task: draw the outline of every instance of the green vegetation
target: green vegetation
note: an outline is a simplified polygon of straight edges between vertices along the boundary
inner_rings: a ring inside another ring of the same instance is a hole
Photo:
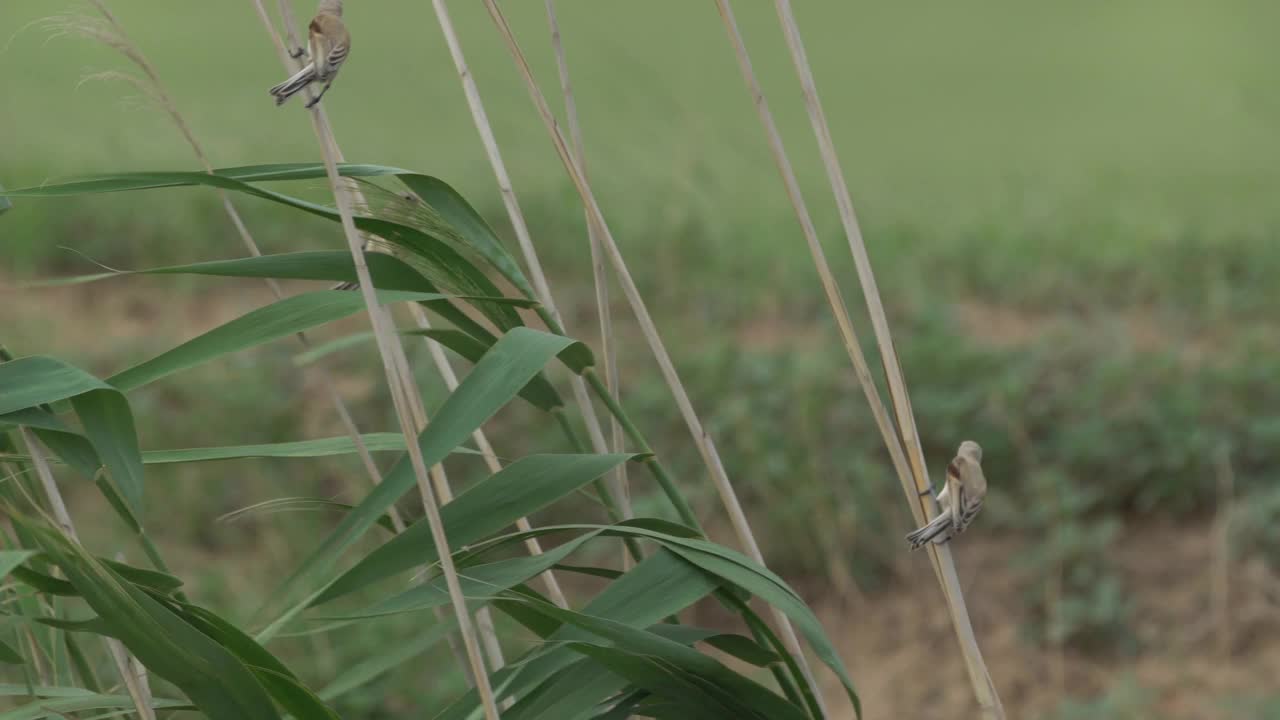
[[[1280,108],[1270,78],[1278,8],[1267,2],[1072,4],[1048,8],[991,0],[962,6],[909,7],[830,3],[797,8],[893,324],[931,466],[937,474],[961,438],[979,439],[997,492],[980,522],[986,532],[1017,537],[1028,644],[1048,638],[1084,653],[1139,652],[1128,582],[1107,552],[1131,524],[1156,515],[1193,523],[1217,504],[1225,457],[1243,510],[1230,534],[1235,554],[1280,565],[1275,478],[1280,442],[1280,342],[1271,319],[1279,306]],[[560,11],[592,168],[603,206],[758,529],[771,567],[801,577],[845,569],[869,592],[903,581],[900,538],[909,522],[874,426],[843,355],[712,5],[665,0],[634,5],[578,3]],[[0,8],[0,67],[6,101],[0,107],[0,183],[11,189],[103,170],[197,169],[181,139],[157,114],[128,101],[130,85],[79,79],[121,62],[107,50],[26,25],[53,10],[47,0],[6,0]],[[383,0],[348,12],[358,44],[326,103],[349,160],[395,164],[449,180],[502,232],[505,216],[427,3]],[[154,469],[149,496],[166,509],[149,528],[204,604],[246,618],[297,563],[319,509],[214,523],[218,515],[273,498],[314,495],[357,501],[356,462],[241,461]],[[118,0],[111,6],[159,70],[217,166],[316,160],[314,142],[302,111],[273,108],[264,89],[280,79],[274,54],[246,3],[172,4]],[[68,247],[115,267],[146,267],[231,257],[242,251],[212,192],[177,189],[53,201],[22,199],[0,219],[0,264],[5,282],[96,271]],[[268,300],[254,286],[178,277],[136,278],[69,291],[25,290],[20,313],[0,313],[0,341],[22,354],[53,353],[105,377]],[[284,341],[208,365],[130,396],[144,449],[278,442],[342,434],[313,379],[292,369],[296,348]],[[453,8],[474,71],[572,332],[589,338],[594,331],[582,216],[503,50],[478,4]],[[738,3],[741,23],[849,299],[858,288],[769,3]],[[716,507],[698,459],[619,302],[624,329],[624,399],[703,515]],[[245,217],[268,252],[340,248],[329,223],[244,199]],[[325,679],[401,632],[395,622],[378,621],[366,635],[331,645],[321,638],[287,640],[281,656],[315,658],[298,672]],[[526,405],[506,408],[493,425],[505,457],[566,447]],[[420,699],[413,672],[348,696],[343,711],[391,716]],[[540,3],[512,3],[508,9],[548,91],[556,84]],[[361,427],[384,431],[395,423],[367,380],[353,394]],[[367,346],[355,345],[324,360],[341,378],[377,377]],[[176,292],[201,309],[176,320],[155,308]],[[429,411],[446,396],[421,355]],[[589,504],[581,499],[546,515],[566,522]],[[645,513],[668,513],[659,495],[641,495]],[[90,518],[85,534],[110,537],[111,523]],[[464,483],[485,477],[476,463],[458,465]],[[316,182],[288,189],[321,200],[326,190]],[[106,296],[123,297],[108,316],[92,305]],[[31,298],[62,298],[56,316]],[[1065,705],[1064,718],[1095,707]]]
[[[403,454],[355,504],[317,545],[314,541],[263,607],[266,623],[253,634],[189,599],[149,533],[144,508],[146,455],[141,453],[127,393],[227,355],[334,322],[366,307],[362,294],[331,289],[288,296],[102,380],[51,356],[0,356],[0,424],[15,431],[0,437],[6,469],[2,510],[14,529],[2,566],[20,585],[13,588],[19,652],[3,645],[4,657],[27,672],[29,709],[40,714],[41,698],[65,683],[98,690],[94,664],[66,632],[95,634],[105,640],[135,704],[171,708],[170,685],[210,720],[339,717],[321,697],[264,646],[287,631],[305,635],[351,628],[373,618],[417,614],[451,605],[458,614],[457,636],[466,640],[476,690],[450,702],[447,717],[495,716],[495,698],[511,700],[510,714],[528,717],[606,717],[631,714],[816,720],[827,717],[798,658],[748,604],[755,596],[792,622],[818,660],[832,671],[858,716],[860,706],[847,671],[814,613],[785,582],[742,554],[710,542],[676,487],[663,487],[682,524],[643,515],[606,525],[578,522],[511,533],[505,529],[634,459],[663,481],[660,461],[650,454],[534,454],[515,459],[443,505],[446,490],[423,491],[429,515],[404,526],[396,503],[425,478]],[[377,254],[359,277],[351,257],[342,252],[272,255],[159,270],[160,273],[369,283],[378,303],[417,303],[459,327],[444,345],[474,348],[474,367],[416,436],[405,434],[422,468],[439,466],[498,410],[519,396],[549,414],[565,412],[565,404],[541,373],[555,359],[576,375],[594,372],[591,350],[570,338],[529,328],[513,308],[538,305],[520,295],[505,298],[468,255],[517,288],[528,288],[521,270],[467,203],[447,185],[429,177],[361,166],[347,171],[356,176],[394,177],[432,211],[430,225],[410,219],[357,218],[357,226],[394,245],[411,263]],[[253,196],[337,221],[336,213],[258,187],[257,183],[321,177],[322,167],[252,166],[220,175],[197,173],[110,174],[83,182],[11,191],[22,198],[147,190],[171,185],[205,185]],[[91,480],[150,561],[151,571],[96,557],[80,539],[47,463],[55,460]],[[488,674],[475,632],[481,612],[463,626],[472,607],[497,610],[525,629],[533,644],[518,660]],[[577,611],[558,605],[526,584],[554,568],[612,579]],[[738,617],[749,637],[681,624],[677,614],[711,595]],[[560,566],[569,556],[591,540],[627,540],[631,567]],[[410,588],[335,615],[331,602],[361,596],[411,569],[421,576]],[[343,569],[351,550],[386,520],[395,535]],[[547,552],[512,558],[508,554],[534,537],[561,539],[571,537]],[[160,696],[130,678],[124,648],[149,669]],[[754,667],[741,674],[692,646],[700,641]],[[68,617],[55,603],[66,596],[81,599],[94,614],[86,619]],[[377,674],[341,672],[327,684],[354,690]],[[398,648],[363,659],[392,670],[409,659]],[[75,709],[119,708],[121,698],[97,695]],[[615,516],[617,497],[597,483],[593,496]],[[464,307],[491,322],[498,335],[473,321],[455,322]],[[279,498],[277,506],[333,504],[324,498]],[[74,672],[56,660],[64,643],[77,659]],[[255,456],[262,451],[220,448],[222,457]],[[766,688],[750,676],[771,673],[777,688]],[[611,403],[610,414],[630,426],[625,410]],[[561,685],[574,688],[566,697],[552,689]],[[427,696],[436,708],[447,698]]]

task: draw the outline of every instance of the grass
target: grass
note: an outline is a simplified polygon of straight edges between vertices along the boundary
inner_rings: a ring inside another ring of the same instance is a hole
[[[983,523],[1012,531],[1041,532],[1052,512],[1027,520],[1020,505],[1041,496],[1041,477],[1057,479],[1087,528],[1112,516],[1190,514],[1214,497],[1214,452],[1230,447],[1241,496],[1265,489],[1276,467],[1276,337],[1267,322],[1280,300],[1280,252],[1273,241],[1280,226],[1280,110],[1268,76],[1277,8],[1262,2],[1084,4],[1033,9],[1005,0],[959,6],[934,3],[929,9],[832,3],[797,9],[899,343],[931,466],[938,468],[962,437],[978,437],[1010,491],[995,498]],[[664,0],[638,5],[578,3],[560,9],[596,191],[711,432],[729,458],[773,566],[812,574],[846,561],[865,589],[891,584],[901,552],[894,541],[906,522],[885,458],[817,291],[811,268],[712,6]],[[107,50],[24,26],[54,10],[46,0],[6,0],[0,8],[0,64],[7,100],[0,108],[0,184],[14,188],[82,172],[196,167],[181,140],[158,114],[121,100],[131,87],[78,80],[119,62]],[[504,215],[437,28],[426,3],[386,0],[349,11],[356,52],[326,102],[349,159],[397,164],[447,178],[501,227]],[[173,5],[117,0],[111,5],[158,69],[217,165],[315,160],[314,140],[300,109],[272,107],[263,90],[278,80],[277,63],[247,4]],[[5,281],[91,268],[62,244],[109,263],[135,267],[227,256],[239,250],[213,194],[183,190],[57,202],[22,202],[0,222]],[[591,328],[582,216],[503,49],[478,4],[458,4],[453,11],[532,230],[573,328]],[[289,371],[243,372],[285,366],[284,347],[206,370],[208,390],[151,388],[137,401],[169,412],[139,412],[145,447],[297,439],[290,419],[315,404]],[[146,281],[153,294],[92,318],[113,328],[89,348],[39,314],[4,316],[0,331],[18,353],[54,351],[98,369],[117,369],[207,325],[208,316],[173,317],[157,310],[154,295],[175,291],[200,301],[208,283]],[[736,9],[847,298],[857,297],[852,269],[770,6],[742,2]],[[273,490],[221,486],[211,498],[202,472],[173,477],[175,512],[156,531],[223,555],[224,532],[194,529],[220,512],[312,482],[331,488],[348,468],[324,463],[318,473],[282,463],[244,469],[272,480]],[[624,336],[624,392],[679,477],[700,477],[699,462],[635,338]],[[246,218],[267,251],[339,246],[331,227],[245,201]],[[281,557],[211,578],[207,592],[226,591],[237,607],[255,607],[261,586],[245,580],[289,568],[288,531],[274,537],[275,518],[260,525]],[[555,87],[555,69],[540,8],[535,2],[506,8],[548,91]],[[552,440],[507,434],[499,451],[515,457]],[[258,301],[211,294],[212,313],[239,314]],[[391,426],[387,409],[366,402],[363,425]],[[1044,545],[1028,549],[1028,566],[1071,553]],[[263,392],[295,399],[266,414],[253,410]],[[1084,574],[1108,572],[1102,555],[1086,543]],[[131,308],[155,337],[126,336]],[[169,418],[195,406],[229,421]],[[353,376],[373,369],[343,354]],[[94,293],[72,293],[70,303],[96,303]],[[232,394],[213,390],[252,373]],[[517,409],[499,422],[525,425]],[[171,318],[157,329],[147,314]]]
[[[1258,2],[1162,8],[1162,23],[1151,27],[1142,13],[1078,5],[1041,13],[1001,0],[960,8],[866,10],[855,5],[802,11],[816,69],[855,194],[875,246],[890,244],[884,228],[905,227],[936,239],[988,230],[993,221],[1022,235],[1060,227],[1088,247],[1078,233],[1124,234],[1132,251],[1195,230],[1221,238],[1264,231],[1278,221],[1268,197],[1278,180],[1275,110],[1266,103],[1268,38],[1245,30],[1268,25],[1277,11]],[[602,202],[633,247],[652,247],[664,235],[695,222],[713,258],[730,246],[762,265],[777,259],[780,236],[793,230],[790,215],[713,9],[670,1],[642,6],[573,8],[564,19],[569,58],[593,58],[576,71],[583,126]],[[76,86],[86,70],[114,67],[119,61],[102,48],[21,27],[51,11],[43,0],[11,0],[0,13],[0,26],[17,33],[5,48],[6,67],[39,66],[39,72],[9,72],[0,133],[39,140],[5,145],[5,184],[19,186],[69,174],[126,168],[191,167],[186,150],[163,119],[120,100],[132,90],[102,82]],[[349,156],[374,162],[390,158],[449,179],[468,197],[497,199],[430,9],[405,0],[390,0],[376,12],[351,13],[357,48],[329,110]],[[277,111],[260,97],[279,72],[248,7],[159,8],[137,0],[123,0],[114,9],[154,62],[215,161],[230,165],[260,158],[287,161],[310,159],[314,153],[303,112]],[[479,7],[454,11],[518,189],[531,198],[525,204],[569,220],[567,190],[517,78]],[[828,195],[770,8],[748,5],[738,11],[806,189],[817,199]],[[554,87],[554,68],[539,7],[509,10],[546,86]],[[209,250],[211,237],[156,240],[163,254]],[[41,257],[52,244],[22,232],[14,243]],[[162,220],[186,209],[181,195],[150,213]],[[815,200],[820,226],[831,235],[835,216]],[[171,29],[201,27],[197,38]]]

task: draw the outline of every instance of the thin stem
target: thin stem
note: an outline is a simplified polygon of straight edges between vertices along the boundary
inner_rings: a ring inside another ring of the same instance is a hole
[[[905,380],[861,231],[818,92],[790,0],[775,0],[775,7],[803,93],[805,104],[853,257],[880,351],[902,444],[910,464],[916,488],[921,492],[930,485],[922,447]],[[985,717],[1004,718],[1004,711],[975,637],[965,604],[962,590],[948,546],[930,545],[935,567],[943,577],[942,587],[974,691]],[[920,495],[916,500],[926,518],[933,511],[933,505]]]
[[[745,601],[728,591],[717,592],[716,597],[740,614],[758,644],[771,647],[777,652],[790,676],[776,663],[770,663],[771,673],[787,698],[797,705],[806,705],[814,718],[827,718],[825,710],[806,681],[802,670],[777,637],[751,609]]]
[[[459,384],[458,378],[441,345],[429,337],[423,336],[430,354],[450,393],[454,392]],[[482,427],[473,431],[473,438],[479,449],[490,472],[495,474],[502,470],[502,466]],[[557,606],[568,609],[569,604],[553,572],[548,570],[541,576],[551,599]],[[431,325],[425,310],[414,302],[410,307],[411,313],[419,328],[430,329]],[[541,555],[543,551],[538,538],[530,537],[524,542],[531,555],[536,556]],[[527,518],[521,517],[515,522],[519,531],[527,532],[533,529]],[[488,637],[493,637],[492,646],[497,647],[496,636],[492,631],[492,621],[488,620],[489,632],[484,633]]]
[[[620,509],[617,505],[609,488],[602,482],[598,480],[593,483],[593,487],[611,522],[616,523],[620,522],[624,519]],[[574,432],[569,419],[563,408],[558,408],[551,411],[554,417],[574,446],[576,452],[586,452],[580,440]],[[627,553],[632,560],[639,562],[644,556],[643,551],[637,539],[628,535],[624,540]]]
[[[157,547],[146,532],[145,531],[138,533],[138,539],[143,550],[157,570],[166,573],[172,574],[167,565],[161,556]],[[182,596],[178,599],[184,599]]]
[[[743,550],[759,564],[764,565],[764,560],[736,493],[709,436],[703,428],[662,340],[607,224],[589,184],[568,148],[568,144],[535,79],[526,58],[496,0],[482,0],[504,41],[524,80],[530,95],[562,162],[593,221],[600,230],[600,235],[625,295],[703,459]],[[805,677],[816,696],[820,696],[820,691],[812,676],[795,630],[788,617],[776,608],[770,607],[771,612],[788,650],[805,671]]]
[[[815,227],[804,200],[793,168],[787,155],[771,111],[755,73],[728,0],[717,0],[717,7],[727,30],[741,71],[751,93],[753,101],[769,142],[771,151],[800,224],[829,304],[835,317],[842,341],[899,478],[911,510],[918,524],[925,523],[924,510],[918,502],[918,492],[912,489],[913,481],[898,437],[892,425],[855,332],[848,311],[828,263]],[[930,549],[932,564],[941,583],[943,576],[936,554]],[[819,704],[823,699],[818,695]]]
[[[605,384],[615,402],[619,401],[620,379],[618,371],[616,346],[609,300],[609,288],[605,260],[598,228],[587,213],[586,218],[597,314],[600,327],[600,353],[604,360],[603,367]],[[587,171],[585,148],[554,1],[546,0],[545,4],[553,48],[555,52],[569,131],[575,157],[585,176]],[[624,499],[623,507],[629,510],[629,491],[624,463],[611,474],[615,494]],[[621,453],[623,446],[623,429],[615,416],[610,422],[611,450]]]
[[[428,471],[430,484],[418,483],[420,498],[424,508],[437,501],[441,505],[446,504],[452,500],[452,493],[443,464],[435,464]],[[482,608],[476,613],[478,630],[490,662],[501,662],[501,650],[495,635],[489,632],[493,627],[492,622],[486,622],[487,608]],[[428,419],[420,394],[416,390],[405,398],[409,413],[413,420],[416,435],[420,435],[427,427]],[[402,353],[393,358],[396,373],[403,388],[415,387],[415,381],[406,356]],[[464,667],[468,659],[465,647],[458,648],[458,635],[450,634],[448,640],[451,650]],[[442,608],[437,607],[432,610],[438,621],[444,622],[445,614]],[[370,247],[363,233],[360,237],[364,249]],[[352,195],[353,200],[360,202]]]
[[[144,73],[162,107],[207,173],[213,174],[213,166],[208,156],[151,63],[126,32],[123,26],[102,0],[90,0],[93,6],[111,26],[120,39],[124,54]],[[372,484],[376,486],[382,480],[359,430],[329,373],[318,365],[315,371],[320,379],[320,383],[333,406],[345,431],[352,439],[361,463]],[[256,257],[262,256],[261,250],[226,191],[219,188],[216,192],[227,215],[250,255]],[[285,296],[277,281],[267,277],[264,281],[277,301]],[[394,524],[404,526],[398,510],[393,507],[388,511]],[[306,333],[298,332],[295,336],[304,348],[312,347]],[[144,550],[153,563],[158,556],[144,546]]]
[[[268,34],[286,71],[293,72],[300,67],[301,61],[292,57],[271,21],[261,0],[252,0],[260,21]],[[480,631],[488,650],[491,662],[502,663],[501,650],[492,626],[492,621],[480,622]],[[291,3],[287,0],[279,0],[278,6],[292,47],[298,47]],[[339,185],[348,193],[356,207],[367,207],[367,203],[357,183],[343,176]],[[442,467],[436,466],[430,471],[431,481],[436,484],[437,492],[447,500],[451,495]],[[414,416],[420,432],[426,423],[425,410],[421,407],[421,397],[416,392],[410,395],[410,411]],[[450,633],[447,639],[451,650],[464,668],[469,663],[464,650],[458,646],[457,633]],[[412,387],[413,381],[406,361],[397,361],[396,370],[404,385]],[[327,113],[321,104],[312,108],[314,122],[317,117],[322,125],[328,126]],[[394,528],[399,532],[406,526],[395,507],[389,509]],[[330,133],[331,146],[336,162],[344,162],[344,156],[334,136]],[[434,613],[438,619],[443,619],[443,609],[437,608]],[[479,613],[483,621],[488,613],[488,609],[481,609]],[[305,94],[309,99],[313,97],[311,88],[305,88]],[[378,478],[370,458],[366,464]],[[365,247],[369,247],[368,238],[361,234]],[[465,674],[468,684],[472,684],[471,674]],[[367,451],[362,453],[362,458],[368,458]],[[427,502],[425,494],[422,501]]]
[[[566,335],[548,282],[530,235],[529,229],[515,193],[473,77],[469,70],[444,0],[432,0],[433,8],[451,54],[475,125],[493,172],[518,244],[533,281],[536,298],[544,307],[547,314],[556,320],[557,332]],[[576,376],[571,376],[570,381],[575,399],[581,410],[594,451],[601,454],[609,452],[601,426],[582,380]],[[615,498],[625,517],[631,515],[627,497]]]
[[[465,648],[473,680],[488,720],[496,720],[499,714],[473,623],[467,608],[440,515],[439,504],[432,484],[443,485],[443,474],[438,465],[428,470],[419,443],[414,421],[419,418],[425,424],[425,415],[420,408],[421,396],[411,375],[403,348],[393,330],[388,313],[379,304],[365,258],[364,242],[354,224],[351,199],[338,171],[336,141],[326,116],[318,106],[312,109],[311,117],[346,240],[353,258],[360,291],[373,329],[386,380],[422,498],[433,540],[439,549],[440,564]]]
[[[571,448],[577,453],[587,453],[589,450],[578,433],[573,426],[572,422],[563,406],[559,406],[554,408],[550,411],[569,443]]]
[[[32,431],[21,425],[18,432],[28,450],[32,463],[53,513],[54,519],[65,536],[71,541],[79,544],[78,534],[61,493],[43,452],[42,447]],[[155,716],[148,687],[136,674],[129,654],[120,641],[114,638],[104,637],[103,641],[124,683],[140,717],[149,720],[154,720]]]
[[[695,514],[681,494],[666,470],[656,458],[653,450],[597,373],[591,368],[587,368],[580,377],[575,375],[583,385],[584,389],[588,387],[605,404],[606,408],[636,446],[636,451],[647,456],[643,462],[657,480],[683,521],[690,526],[702,530]],[[610,488],[600,487],[601,497],[615,522],[624,519],[613,514],[623,510]],[[559,319],[541,306],[536,312],[554,333],[567,335]]]
[[[754,70],[728,0],[717,0],[717,7],[728,32],[741,71],[747,84],[789,199],[795,211],[829,305],[837,322],[842,341],[889,453],[895,470],[907,482],[903,485],[918,524],[923,524],[925,517],[910,483],[911,473],[886,407],[882,401],[833,273],[828,263],[814,223],[802,195],[796,174],[787,154],[771,110]]]
[[[587,383],[606,406],[636,447],[636,451],[647,455],[642,461],[657,482],[683,522],[688,526],[703,532],[695,513],[675,484],[663,465],[659,462],[643,435],[597,373],[593,369],[589,368],[584,371],[583,376]]]
[[[411,377],[403,377],[402,372],[407,366],[403,348],[393,331],[386,310],[379,305],[364,254],[364,244],[355,226],[348,198],[341,185],[336,163],[332,131],[318,112],[312,112],[313,118],[326,169],[349,248],[352,254],[362,297],[374,331],[386,378],[426,511],[433,540],[439,549],[440,564],[470,665],[473,679],[488,720],[496,720],[499,714],[471,617],[466,604],[440,515],[439,502],[431,483],[444,484],[438,464],[429,470],[418,442],[413,415],[413,399],[421,397]]]

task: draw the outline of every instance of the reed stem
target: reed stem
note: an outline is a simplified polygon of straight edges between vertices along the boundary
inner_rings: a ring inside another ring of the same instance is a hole
[[[495,0],[482,0],[520,73],[536,109],[546,128],[555,149],[600,236],[625,296],[680,410],[695,444],[698,448],[739,542],[745,553],[760,565],[766,564],[740,502],[711,439],[702,426],[662,339],[604,217],[589,183],[570,150],[567,142],[500,7]],[[771,613],[789,653],[794,657],[804,672],[805,679],[816,697],[821,696],[790,619],[777,608],[770,607]],[[456,36],[450,42],[456,44]]]

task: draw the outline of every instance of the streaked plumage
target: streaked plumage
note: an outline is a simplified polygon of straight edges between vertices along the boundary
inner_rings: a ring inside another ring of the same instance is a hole
[[[276,98],[276,104],[281,105],[294,95],[313,83],[320,83],[324,85],[307,106],[312,107],[326,93],[350,51],[350,35],[342,19],[342,0],[322,0],[315,17],[309,25],[309,39],[310,61],[297,73],[284,82],[270,89],[269,93]]]
[[[937,499],[941,509],[940,513],[926,525],[906,536],[913,550],[921,547],[927,543],[944,544],[966,529],[981,509],[987,490],[987,483],[981,467],[982,449],[975,441],[965,441],[961,445],[956,456],[948,466],[945,486]]]

